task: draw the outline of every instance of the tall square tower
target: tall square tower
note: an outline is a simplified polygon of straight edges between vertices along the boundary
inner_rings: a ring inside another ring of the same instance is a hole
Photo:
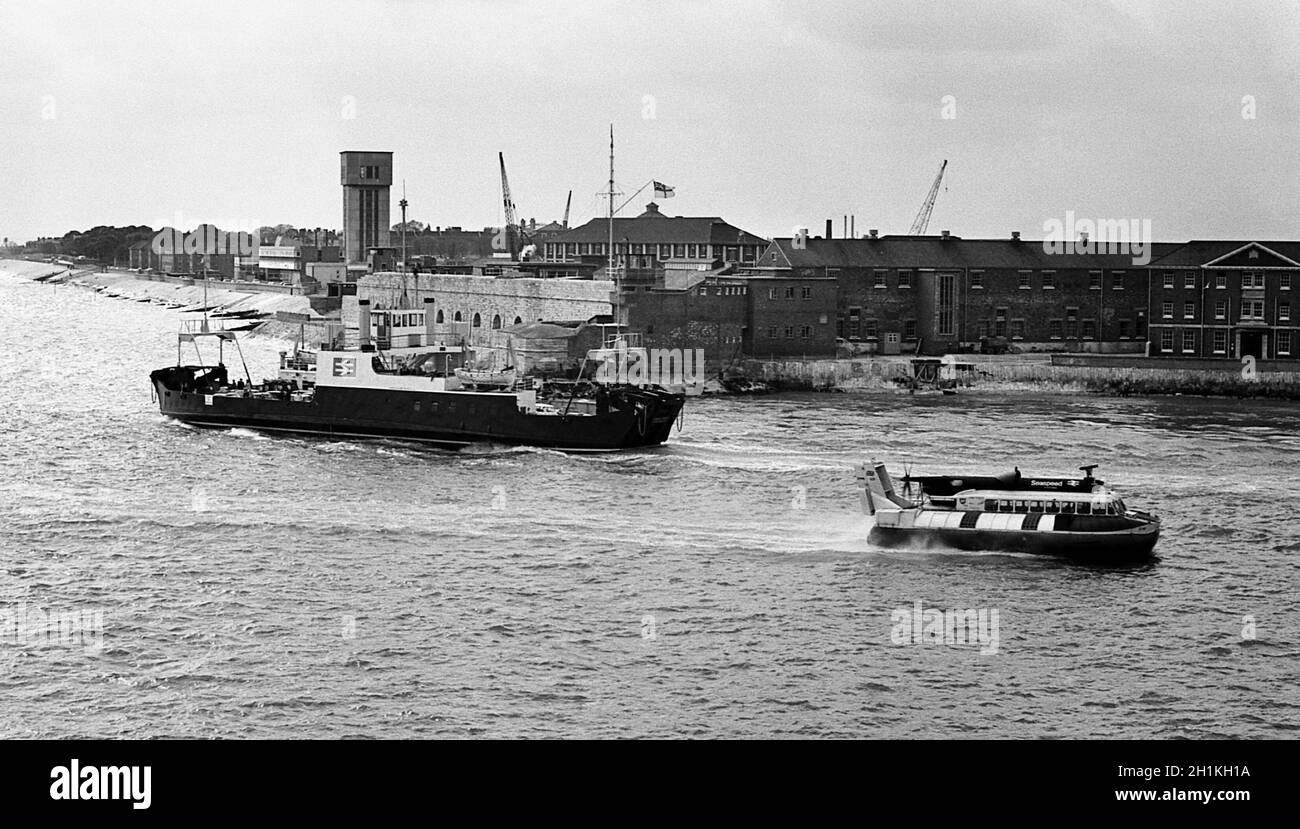
[[[342,151],[341,156],[341,183],[343,187],[344,226],[344,259],[349,264],[366,264],[368,247],[390,247],[390,189],[393,179],[392,152]]]

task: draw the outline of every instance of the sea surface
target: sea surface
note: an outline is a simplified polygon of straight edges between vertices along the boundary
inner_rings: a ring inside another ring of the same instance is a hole
[[[498,446],[447,452],[399,441],[343,442],[184,427],[159,415],[146,375],[176,360],[177,310],[0,276],[0,737],[396,738],[695,737],[1295,738],[1300,732],[1300,405],[1188,398],[1118,399],[1051,392],[923,397],[884,393],[691,399],[680,431],[659,449],[592,457]],[[1159,512],[1165,523],[1155,563],[1105,570],[1037,557],[872,548],[852,469],[871,456],[918,474],[954,471],[1063,475],[1088,462],[1134,506]],[[998,621],[995,646],[914,641],[897,629],[919,605],[926,610],[974,610]],[[253,377],[272,376],[281,341],[249,338],[243,347]]]

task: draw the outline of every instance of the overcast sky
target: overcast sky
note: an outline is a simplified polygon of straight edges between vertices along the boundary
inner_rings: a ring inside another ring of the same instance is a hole
[[[761,236],[787,235],[798,224],[820,231],[825,218],[855,214],[858,232],[906,233],[943,159],[950,161],[929,229],[967,236],[1041,235],[1049,218],[1150,219],[1155,238],[1300,238],[1300,2],[834,2],[553,2],[55,3],[2,0],[0,4],[0,235],[24,239],[102,224],[182,224],[342,226],[338,151],[351,149],[395,151],[396,178],[405,179],[412,220],[479,228],[502,222],[497,150],[504,151],[515,201],[523,218],[559,219],[571,188],[575,224],[604,212],[610,123],[617,139],[616,180],[627,197],[652,177],[678,189],[661,207],[671,215],[718,215]],[[633,216],[649,198],[647,190],[625,210]]]

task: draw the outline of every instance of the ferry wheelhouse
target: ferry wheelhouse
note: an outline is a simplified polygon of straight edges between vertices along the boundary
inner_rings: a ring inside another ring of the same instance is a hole
[[[1094,465],[1081,467],[1083,478],[1026,478],[1017,470],[997,476],[904,476],[904,494],[897,493],[885,465],[874,461],[858,467],[864,511],[876,518],[868,540],[884,547],[910,546],[1034,553],[1104,563],[1149,559],[1159,536],[1160,520],[1153,514],[1128,508],[1121,498],[1093,475]]]

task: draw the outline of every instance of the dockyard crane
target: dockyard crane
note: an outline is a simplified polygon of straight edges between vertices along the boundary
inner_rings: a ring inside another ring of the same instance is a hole
[[[922,206],[912,224],[908,235],[924,235],[928,226],[933,209],[947,164],[947,160],[943,160],[936,177]]]
[[[503,153],[499,151],[499,158],[506,227],[505,226],[507,249],[512,259],[517,255],[517,235],[522,229],[517,222],[515,206],[509,188]]]

